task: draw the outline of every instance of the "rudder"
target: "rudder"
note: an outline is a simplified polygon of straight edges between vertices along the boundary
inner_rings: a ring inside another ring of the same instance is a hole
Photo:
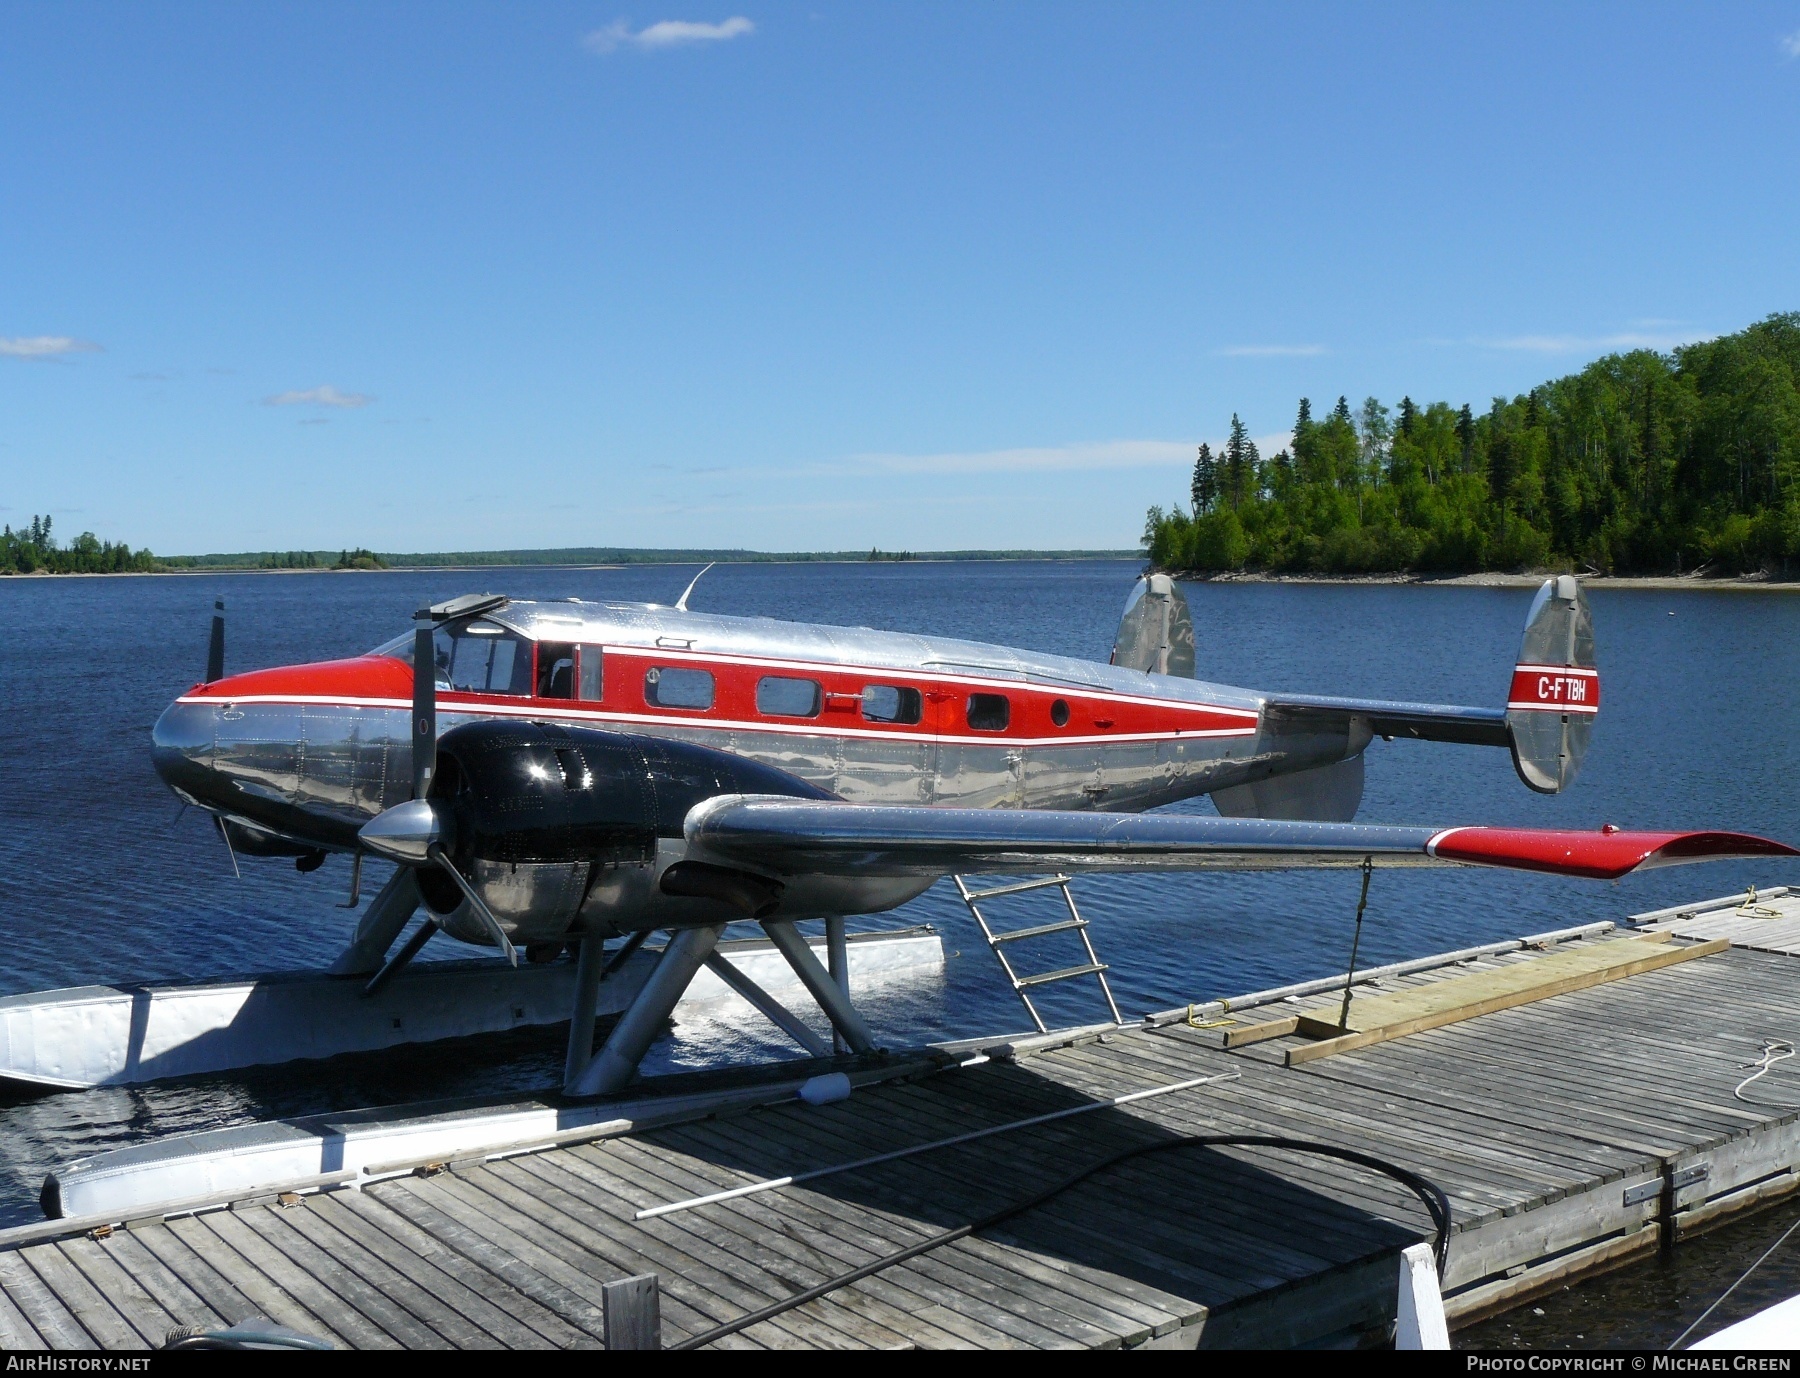
[[[1601,700],[1591,613],[1579,581],[1572,574],[1545,581],[1533,600],[1508,696],[1506,717],[1515,769],[1528,788],[1541,793],[1558,793],[1574,782],[1589,744]]]
[[[1195,647],[1191,615],[1185,597],[1169,575],[1157,573],[1140,577],[1131,594],[1120,623],[1110,663],[1130,669],[1193,679],[1195,672]]]

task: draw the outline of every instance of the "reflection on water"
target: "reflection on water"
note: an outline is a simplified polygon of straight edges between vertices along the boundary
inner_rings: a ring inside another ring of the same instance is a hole
[[[342,860],[301,876],[286,862],[245,860],[241,882],[202,816],[181,812],[149,767],[149,729],[163,706],[201,674],[213,597],[228,602],[227,668],[235,670],[357,653],[404,631],[419,602],[490,589],[522,596],[673,600],[691,568],[0,580],[0,688],[9,721],[0,739],[0,992],[124,980],[325,966],[350,935]],[[1581,782],[1557,799],[1529,794],[1501,751],[1401,742],[1372,745],[1362,820],[1403,823],[1708,824],[1800,838],[1794,723],[1800,703],[1800,601],[1784,595],[1599,591],[1593,595],[1607,702]],[[1483,704],[1501,702],[1530,596],[1521,589],[1191,584],[1201,675],[1266,688]],[[558,1049],[528,1041],[364,1058],[166,1086],[0,1101],[0,1222],[34,1217],[38,1184],[51,1165],[97,1148],[221,1123],[431,1097],[540,1088],[558,1079]],[[1127,1015],[1341,970],[1348,949],[1357,877],[1337,874],[1084,878],[1076,892]],[[723,565],[699,585],[694,604],[715,611],[943,633],[1104,660],[1136,567],[1111,563]],[[1613,886],[1463,870],[1376,876],[1361,959],[1371,964],[1799,878],[1791,866],[1730,864],[1650,873]],[[951,954],[942,986],[877,1002],[871,1020],[892,1044],[1021,1028],[1026,1019],[949,886],[941,885],[883,921],[938,924]],[[695,1066],[724,1056],[785,1054],[786,1046],[748,1019],[683,1027],[654,1055],[659,1068]],[[1099,1017],[1096,994],[1071,982],[1046,994],[1047,1015],[1071,1022]],[[1046,944],[1043,967],[1068,964]]]
[[[1670,1255],[1658,1255],[1572,1287],[1564,1288],[1530,1305],[1454,1334],[1455,1347],[1471,1349],[1630,1348],[1665,1349],[1800,1219],[1800,1203],[1791,1202],[1781,1207],[1683,1242]],[[1799,1231],[1733,1292],[1686,1340],[1689,1344],[1800,1292],[1800,1235]]]

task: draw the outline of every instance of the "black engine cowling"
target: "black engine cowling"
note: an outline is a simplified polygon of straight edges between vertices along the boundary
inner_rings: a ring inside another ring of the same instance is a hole
[[[768,794],[817,799],[836,797],[796,777],[739,756],[675,740],[530,721],[487,720],[459,726],[443,735],[429,797],[446,805],[453,819],[451,860],[462,874],[481,885],[483,874],[535,872],[545,880],[560,871],[569,878],[548,891],[541,880],[527,889],[564,913],[517,914],[523,931],[555,927],[572,919],[600,867],[649,862],[656,857],[658,838],[680,838],[687,813],[699,802],[724,794]],[[450,878],[429,867],[418,873],[427,904],[438,914],[451,914],[463,900]],[[490,904],[511,928],[508,904]]]

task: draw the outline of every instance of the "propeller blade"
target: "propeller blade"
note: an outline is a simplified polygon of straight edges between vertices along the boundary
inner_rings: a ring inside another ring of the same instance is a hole
[[[215,611],[212,619],[205,677],[204,683],[212,683],[224,677],[224,603],[222,598],[216,598]]]
[[[466,898],[470,906],[513,967],[518,967],[518,953],[502,927],[480,895],[435,843],[428,848],[429,858],[449,876]]]
[[[429,608],[422,608],[415,614],[414,674],[412,720],[413,800],[425,799],[435,770],[437,726],[436,722],[434,625]]]

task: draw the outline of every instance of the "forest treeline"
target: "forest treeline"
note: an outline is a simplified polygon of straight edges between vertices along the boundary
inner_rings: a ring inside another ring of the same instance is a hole
[[[0,533],[0,574],[46,571],[57,573],[105,573],[151,571],[159,566],[149,549],[134,550],[128,545],[102,541],[90,532],[83,532],[67,544],[61,544],[53,534],[51,516],[33,516],[30,527],[15,531],[8,523]]]
[[[1167,571],[1464,572],[1567,566],[1620,574],[1790,572],[1800,573],[1800,315],[1782,313],[1730,335],[1660,353],[1647,350],[1611,355],[1515,398],[1496,397],[1484,411],[1403,397],[1394,409],[1371,397],[1354,410],[1343,396],[1319,417],[1302,398],[1289,447],[1262,457],[1237,416],[1219,453],[1200,445],[1186,508],[1150,509],[1143,540],[1152,564]]]

